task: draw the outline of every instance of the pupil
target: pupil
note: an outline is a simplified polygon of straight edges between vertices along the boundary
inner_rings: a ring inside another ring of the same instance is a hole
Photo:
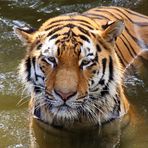
[[[49,57],[48,59],[52,62],[56,61],[55,60],[54,57]]]

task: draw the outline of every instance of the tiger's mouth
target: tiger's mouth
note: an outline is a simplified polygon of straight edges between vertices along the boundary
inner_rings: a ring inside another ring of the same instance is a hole
[[[74,122],[79,120],[80,116],[80,109],[79,111],[78,107],[75,107],[71,105],[67,105],[64,101],[64,103],[57,106],[57,105],[55,106],[54,104],[52,107],[49,111],[52,115],[53,120],[52,125],[55,126],[68,126],[73,125]]]
[[[78,101],[76,95],[75,98],[76,99],[74,102],[74,98],[71,100],[66,100],[70,102],[69,103],[63,102],[61,100],[58,100],[59,98],[50,98],[50,99],[44,96],[44,98],[42,95],[42,98],[36,98],[36,100],[40,100],[41,104],[39,111],[40,112],[40,116],[39,117],[36,111],[36,115],[34,111],[34,117],[38,119],[42,122],[54,128],[63,129],[83,128],[87,127],[86,128],[98,125],[101,125],[100,121],[102,120],[102,115],[104,115],[105,114],[101,107],[103,105],[102,104],[98,102],[100,101],[92,100],[89,95],[83,97],[77,102]],[[57,102],[57,100],[59,101],[61,101],[62,102]],[[43,106],[41,105],[44,104]]]
[[[72,95],[66,100],[64,100],[58,95],[53,91],[51,92],[53,93],[46,93],[44,90],[44,93],[39,97],[40,96],[36,96],[36,103],[37,103],[41,104],[39,105],[38,106],[42,112],[41,117],[40,117],[43,121],[47,122],[52,120],[52,123],[50,123],[51,125],[56,126],[62,126],[67,127],[75,125],[73,124],[76,123],[80,123],[83,121],[87,122],[88,124],[95,123],[96,123],[98,118],[96,110],[96,108],[98,108],[96,101],[91,99],[88,93],[82,96],[80,96],[78,92]],[[94,103],[95,101],[95,105]]]

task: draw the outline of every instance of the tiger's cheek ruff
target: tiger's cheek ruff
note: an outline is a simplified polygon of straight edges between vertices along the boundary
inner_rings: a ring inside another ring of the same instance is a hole
[[[96,74],[95,75],[91,81],[90,90],[90,92],[93,92],[98,91],[98,93],[101,92],[102,89],[106,87],[106,92],[110,90],[114,90],[111,92],[117,92],[114,89],[117,84],[118,86],[121,82],[121,70],[120,65],[116,65],[113,61],[111,56],[109,56],[108,60],[107,58],[103,58],[101,62],[99,63],[102,65],[101,68],[100,68],[98,73]],[[107,88],[110,86],[112,86],[112,89]]]
[[[102,60],[98,55],[99,62],[101,66],[100,67],[98,72],[96,72],[96,73],[90,81],[89,95],[89,99],[88,99],[92,104],[94,107],[95,105],[97,109],[98,107],[98,112],[95,108],[94,111],[95,117],[97,117],[96,121],[100,123],[101,120],[105,122],[109,119],[112,118],[116,118],[122,114],[123,116],[123,112],[120,109],[120,104],[121,106],[120,100],[120,96],[118,95],[119,91],[118,90],[120,86],[122,83],[122,69],[119,61],[118,60],[117,55],[114,53],[110,54],[106,58],[102,58]],[[113,109],[117,104],[118,108],[114,109]],[[99,108],[104,105],[103,109]],[[90,107],[93,108],[90,104],[89,108]]]
[[[24,85],[26,89],[29,93],[33,94],[33,92],[37,93],[41,92],[42,89],[44,89],[44,75],[40,68],[41,67],[37,64],[36,59],[35,57],[31,58],[30,57],[26,57],[26,59],[22,60],[21,64],[19,66],[19,80],[21,80]]]

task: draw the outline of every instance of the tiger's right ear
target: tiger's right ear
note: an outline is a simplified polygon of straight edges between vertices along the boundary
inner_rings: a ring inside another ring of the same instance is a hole
[[[34,29],[27,27],[20,28],[18,27],[13,27],[13,29],[15,33],[22,42],[26,45],[28,45],[32,43],[33,41],[33,33],[36,31]]]

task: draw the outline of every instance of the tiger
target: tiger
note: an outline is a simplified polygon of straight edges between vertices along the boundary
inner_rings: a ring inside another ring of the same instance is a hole
[[[83,13],[70,13],[50,18],[42,24],[40,28],[36,30],[30,27],[25,27],[14,26],[14,32],[27,48],[25,57],[22,60],[19,66],[19,77],[31,95],[29,106],[30,112],[33,119],[43,125],[54,128],[70,129],[73,128],[88,128],[99,127],[113,120],[122,118],[129,112],[130,104],[126,97],[123,85],[124,73],[127,68],[133,61],[137,57],[143,54],[146,49],[148,49],[148,17],[142,14],[138,13],[126,8],[112,6],[105,7],[105,6],[93,8]]]

